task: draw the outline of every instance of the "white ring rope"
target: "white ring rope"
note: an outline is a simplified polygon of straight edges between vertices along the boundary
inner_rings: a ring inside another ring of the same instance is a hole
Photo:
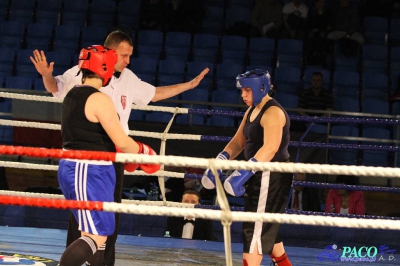
[[[234,160],[226,161],[222,160],[188,157],[176,156],[169,156],[161,155],[155,156],[139,154],[126,154],[118,153],[116,156],[116,161],[121,162],[149,163],[170,165],[170,166],[193,167],[204,169],[214,167],[225,170],[236,169],[242,169],[264,171],[284,172],[291,173],[298,172],[316,174],[327,174],[331,175],[335,174],[368,176],[391,177],[395,178],[400,177],[400,172],[398,168],[363,166],[352,166],[320,164],[315,164],[276,162],[253,162]],[[210,162],[214,160],[216,162]]]
[[[42,170],[57,171],[58,169],[58,165],[50,165],[31,163],[20,162],[4,161],[0,161],[0,167],[14,168],[19,169],[25,169]],[[182,173],[167,171],[160,170],[153,174],[148,174],[143,171],[139,170],[135,170],[134,172],[129,172],[125,171],[124,173],[125,175],[144,176],[157,176],[159,175],[169,177],[180,178],[184,178],[185,174],[186,173]]]
[[[61,125],[59,124],[55,124],[39,122],[33,122],[19,121],[3,119],[0,119],[0,125],[7,126],[25,127],[32,128],[48,129],[53,130],[61,130]]]
[[[194,208],[195,204],[184,203],[176,202],[169,202],[168,200],[166,205],[161,201],[154,201],[136,200],[132,200],[122,199],[122,203],[125,204],[131,205],[132,204],[139,205],[143,205],[150,206],[148,205],[159,206],[175,207],[188,208]],[[11,196],[29,197],[36,198],[57,199],[65,199],[64,195],[54,194],[39,193],[31,192],[24,192],[14,191],[4,190],[0,190],[0,195]]]
[[[342,217],[319,216],[288,214],[266,213],[255,213],[249,212],[231,211],[230,214],[233,222],[255,221],[279,223],[290,224],[299,224],[319,226],[331,226],[347,228],[364,228],[394,230],[400,230],[400,224],[398,220],[370,219],[362,219]],[[103,207],[104,211],[126,213],[144,215],[173,216],[181,217],[186,216],[193,216],[197,218],[216,220],[222,220],[224,217],[223,211],[206,209],[193,208],[194,204],[186,204],[174,202],[168,202],[168,207],[164,206],[161,201],[123,200],[123,203],[114,203],[104,202]],[[38,193],[32,193],[0,190],[0,195],[46,198],[59,199],[64,199],[63,195],[57,195]]]
[[[161,139],[166,138],[164,139],[186,140],[201,140],[201,135],[178,134],[174,133],[161,133],[141,131],[130,130],[129,135],[133,136],[137,136],[154,138]],[[0,119],[0,125],[7,126],[26,127],[30,128],[34,128],[54,130],[61,130],[61,124],[55,124],[39,122],[17,121],[14,120]]]
[[[63,99],[59,99],[54,97],[44,96],[39,96],[23,94],[15,93],[4,92],[0,92],[0,97],[15,99],[24,100],[38,101],[47,102],[62,103]]]
[[[27,100],[36,101],[47,102],[62,103],[64,99],[54,98],[56,97],[43,96],[39,96],[23,94],[4,92],[0,92],[0,97],[15,99],[22,100]],[[174,113],[183,114],[187,114],[189,109],[187,108],[166,107],[162,106],[156,106],[152,105],[144,106],[138,106],[133,104],[131,108],[136,110],[155,111],[160,111]]]
[[[230,160],[232,161],[223,161],[212,159],[216,161],[211,164],[218,169],[241,169],[265,171],[283,172],[292,173],[297,172],[315,174],[346,175],[370,176],[388,178],[400,178],[400,172],[398,168],[363,166],[355,166],[316,164],[292,163],[270,162],[253,162]],[[195,167],[204,169],[211,168],[210,159],[190,157],[172,156],[168,156],[158,155],[158,156],[130,154],[124,154],[118,153],[115,161],[125,163],[125,162],[144,163],[149,163],[162,164],[172,166],[191,167]],[[5,161],[0,161],[0,166],[14,168],[50,170],[57,171],[58,165],[49,165],[25,163]],[[185,174],[181,173],[175,175],[173,172],[158,171],[152,175],[164,175],[170,177],[176,177],[183,178]],[[124,174],[135,175],[149,175],[141,171],[136,171],[132,173],[126,172]]]
[[[232,221],[239,222],[251,221],[254,222],[258,221],[265,222],[291,224],[299,224],[319,226],[333,226],[349,228],[368,228],[394,230],[400,230],[400,225],[399,221],[393,220],[371,219],[361,219],[342,217],[329,217],[321,216],[299,215],[288,214],[268,213],[240,212],[235,211],[231,211]],[[126,205],[118,203],[104,203],[103,208],[106,211],[114,211],[118,212],[139,214],[146,215],[154,214],[162,216],[176,216],[180,217],[187,216],[193,216],[197,218],[216,220],[221,220],[224,218],[223,211],[218,210],[200,209],[195,208],[193,209],[187,208],[183,209],[175,207],[166,208],[158,206],[147,206],[143,208],[138,205]]]
[[[156,106],[154,105],[140,106],[132,104],[132,109],[137,110],[152,111],[156,111],[169,112],[175,114],[188,114],[189,110],[188,108],[174,107]]]

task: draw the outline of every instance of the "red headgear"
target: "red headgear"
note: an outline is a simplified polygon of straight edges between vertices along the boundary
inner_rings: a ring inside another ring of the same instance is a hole
[[[118,58],[116,51],[111,49],[106,48],[101,45],[94,45],[82,49],[79,55],[79,61],[78,65],[81,69],[85,69],[89,70],[103,78],[103,86],[107,85],[113,74],[114,70],[114,66],[117,62]]]

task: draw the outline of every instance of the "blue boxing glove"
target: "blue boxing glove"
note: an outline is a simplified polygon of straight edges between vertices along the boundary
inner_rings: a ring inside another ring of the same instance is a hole
[[[201,180],[202,186],[207,189],[214,189],[215,187],[215,177],[212,172],[211,169],[207,169],[204,173]],[[218,160],[229,160],[230,156],[226,151],[222,151],[224,152],[219,153],[217,157],[215,158]],[[222,175],[222,171],[218,169],[217,172],[220,178],[221,178]]]
[[[225,191],[231,195],[238,197],[244,195],[245,191],[244,185],[251,176],[253,176],[256,171],[254,170],[251,171],[247,170],[236,170],[228,177],[224,183],[224,185]],[[248,162],[258,162],[255,158],[251,158]]]

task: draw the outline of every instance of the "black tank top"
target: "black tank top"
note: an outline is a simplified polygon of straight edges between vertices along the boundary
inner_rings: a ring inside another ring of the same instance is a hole
[[[105,151],[115,152],[115,146],[103,128],[100,123],[93,123],[86,118],[84,110],[86,102],[89,96],[96,92],[101,93],[96,89],[90,86],[76,86],[70,90],[64,99],[62,104],[61,127],[61,132],[63,140],[63,148],[70,150],[82,150]]]
[[[270,162],[283,162],[288,160],[290,156],[288,151],[288,147],[290,139],[290,120],[288,115],[281,105],[274,99],[271,99],[263,106],[260,112],[256,118],[250,123],[250,117],[255,107],[251,107],[247,117],[245,123],[243,130],[244,135],[246,140],[244,150],[244,155],[247,160],[253,157],[257,152],[263,145],[263,141],[264,137],[263,128],[260,124],[261,117],[268,108],[272,106],[276,106],[280,108],[284,113],[286,118],[286,122],[283,128],[282,135],[282,139],[278,150]]]

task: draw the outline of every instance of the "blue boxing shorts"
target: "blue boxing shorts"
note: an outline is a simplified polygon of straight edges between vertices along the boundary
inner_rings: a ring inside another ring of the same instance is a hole
[[[116,179],[115,171],[112,162],[102,161],[79,160],[61,159],[59,163],[58,176],[59,185],[66,199],[71,200],[90,201],[113,202]],[[113,234],[115,229],[115,214],[111,212],[82,210],[71,210],[78,222],[79,226],[78,230],[90,233],[95,235],[108,236]]]
[[[270,213],[284,213],[287,199],[290,191],[293,175],[290,173],[282,173],[266,171],[258,171],[245,183],[246,191],[244,195],[245,205],[245,212]],[[253,253],[256,245],[260,254],[271,254],[274,244],[281,242],[278,232],[281,224],[275,223],[251,222],[243,222],[243,232],[244,240],[243,253]]]

